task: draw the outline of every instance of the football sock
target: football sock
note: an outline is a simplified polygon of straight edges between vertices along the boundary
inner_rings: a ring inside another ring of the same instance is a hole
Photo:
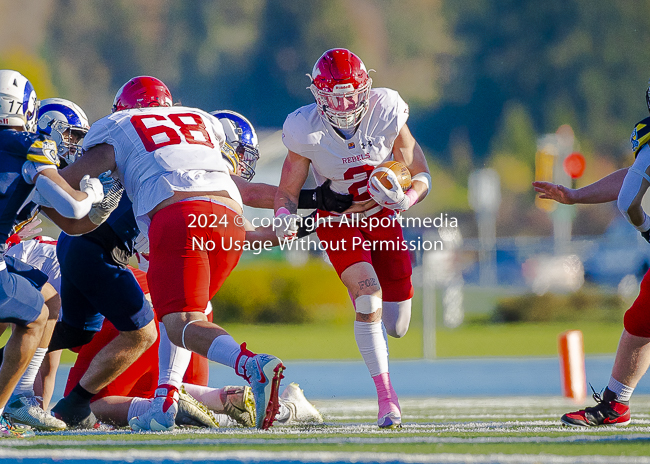
[[[213,341],[207,353],[207,358],[212,361],[228,366],[234,369],[236,366],[237,359],[241,352],[242,351],[240,346],[229,334],[224,334],[216,337]]]
[[[159,356],[159,376],[158,385],[168,384],[180,388],[182,381],[191,359],[192,352],[186,349],[174,345],[169,339],[163,324],[159,322],[160,333]]]
[[[373,322],[366,322],[354,321],[354,332],[356,343],[364,361],[372,377],[376,376],[382,373],[388,372],[388,350],[386,341],[384,335],[381,321]]]
[[[634,390],[634,388],[628,386],[621,383],[612,377],[610,377],[609,383],[607,388],[616,395],[616,401],[624,403],[628,403]]]
[[[127,422],[133,418],[138,416],[146,412],[149,408],[153,400],[148,398],[134,397],[131,402],[128,412]]]
[[[382,310],[382,320],[390,337],[401,338],[407,333],[409,327],[411,316],[411,299],[399,302],[391,302],[383,301]]]
[[[389,373],[386,372],[373,377],[377,392],[378,398],[379,412],[378,417],[380,418],[392,411],[401,414],[401,409],[400,409],[397,395],[392,386],[390,379]]]
[[[13,394],[16,395],[22,394],[28,396],[34,396],[33,387],[35,379],[45,356],[48,350],[47,348],[37,348],[26,370],[23,374],[14,390]]]
[[[96,421],[90,407],[90,399],[95,395],[86,390],[78,383],[70,393],[58,402],[51,411],[59,418],[68,424],[74,426],[79,424],[83,424],[90,426]]]

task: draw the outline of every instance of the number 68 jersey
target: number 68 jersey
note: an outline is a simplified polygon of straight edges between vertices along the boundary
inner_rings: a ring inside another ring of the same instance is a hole
[[[146,233],[149,222],[148,213],[164,200],[172,196],[175,191],[227,191],[231,198],[242,204],[241,196],[229,173],[228,166],[221,154],[221,146],[225,139],[222,124],[214,117],[198,108],[178,107],[155,107],[131,109],[116,112],[99,120],[92,125],[83,142],[84,151],[103,143],[113,145],[118,175],[133,206],[133,210],[141,230]]]
[[[408,106],[396,91],[383,88],[371,89],[369,100],[369,109],[361,121],[357,130],[351,138],[345,139],[320,117],[315,103],[300,108],[286,118],[283,128],[283,143],[289,150],[310,159],[316,181],[320,186],[327,178],[332,180],[331,188],[337,193],[352,193],[354,202],[363,202],[371,198],[367,189],[367,181],[374,167],[391,158],[394,142],[408,118],[409,113]]]

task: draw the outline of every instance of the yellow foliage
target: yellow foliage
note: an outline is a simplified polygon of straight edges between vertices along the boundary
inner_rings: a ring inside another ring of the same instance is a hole
[[[319,259],[310,259],[304,266],[296,267],[288,263],[266,260],[258,260],[242,263],[233,271],[212,301],[215,313],[215,320],[254,323],[301,323],[314,321],[343,322],[353,320],[354,310],[346,289],[339,279],[332,266]]]
[[[492,159],[491,165],[498,173],[501,180],[501,187],[515,193],[528,193],[531,189],[531,184],[533,180],[533,171],[531,166],[527,163],[509,154],[503,153],[498,153]]]
[[[42,99],[58,96],[58,92],[51,79],[49,68],[45,60],[36,55],[26,53],[24,50],[15,50],[10,53],[8,53],[0,58],[0,69],[11,69],[20,72],[31,82],[35,89],[37,98]]]

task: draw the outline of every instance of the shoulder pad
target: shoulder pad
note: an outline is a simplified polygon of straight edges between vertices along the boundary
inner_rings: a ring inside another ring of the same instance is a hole
[[[53,140],[42,138],[34,141],[28,150],[27,156],[27,160],[42,164],[59,166],[60,162],[57,153],[57,148],[56,144]]]
[[[644,145],[650,141],[650,116],[641,121],[636,124],[634,129],[630,137],[630,141],[635,158],[639,151]]]

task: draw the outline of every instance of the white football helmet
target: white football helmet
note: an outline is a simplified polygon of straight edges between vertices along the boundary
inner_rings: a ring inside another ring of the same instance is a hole
[[[245,180],[250,182],[255,174],[256,163],[259,158],[259,148],[258,139],[254,128],[250,121],[242,115],[233,111],[226,110],[210,112],[221,122],[227,139],[222,148],[222,156],[229,162],[229,166],[233,172]]]
[[[38,132],[49,136],[56,142],[59,157],[69,165],[81,156],[81,143],[89,128],[89,124],[88,119],[84,111],[76,104],[68,100],[60,98],[50,98],[41,101],[40,107],[38,113]]]
[[[10,126],[23,127],[26,131],[35,132],[37,116],[36,115],[38,107],[36,93],[30,81],[17,71],[9,70],[0,70],[0,126]]]

